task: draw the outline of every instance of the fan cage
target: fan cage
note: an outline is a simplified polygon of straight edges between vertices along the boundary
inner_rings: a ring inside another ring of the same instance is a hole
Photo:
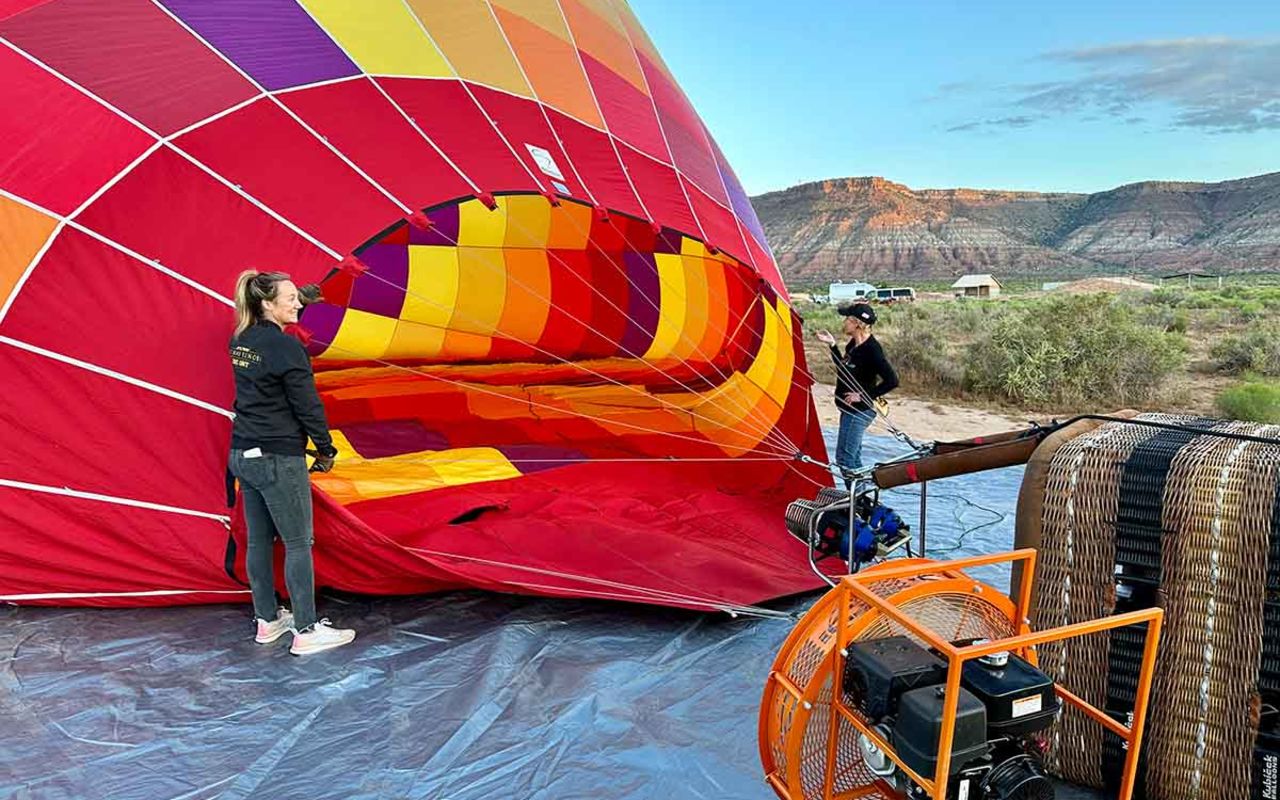
[[[1129,728],[1060,686],[1057,693],[1065,702],[1128,743],[1120,800],[1131,798],[1163,612],[1158,607],[1032,633],[1029,625],[1030,589],[1035,566],[1035,551],[1029,549],[946,562],[917,559],[896,560],[845,577],[815,604],[787,638],[766,683],[760,721],[761,756],[768,783],[783,800],[842,800],[848,798],[895,800],[900,794],[874,776],[863,760],[859,740],[863,735],[873,740],[932,799],[946,798],[951,738],[963,662],[1006,649],[1036,662],[1035,646],[1131,625],[1146,625],[1138,707]],[[844,667],[844,652],[853,641],[903,635],[939,653],[949,664],[940,756],[934,776],[919,775],[910,769],[836,688]],[[1019,563],[1027,576],[1017,602],[966,574],[966,569],[1006,562]]]

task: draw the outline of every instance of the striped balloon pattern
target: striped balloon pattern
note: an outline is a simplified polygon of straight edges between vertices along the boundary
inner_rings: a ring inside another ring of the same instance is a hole
[[[112,605],[245,601],[242,517],[227,502],[225,471],[234,392],[227,356],[234,277],[245,268],[282,270],[322,291],[293,331],[308,346],[339,454],[336,470],[313,478],[317,582],[350,592],[407,593],[464,587],[730,610],[811,587],[815,577],[781,523],[786,502],[830,478],[813,464],[826,458],[813,408],[798,319],[745,191],[624,0],[0,0],[0,431],[1,599],[13,602]]]

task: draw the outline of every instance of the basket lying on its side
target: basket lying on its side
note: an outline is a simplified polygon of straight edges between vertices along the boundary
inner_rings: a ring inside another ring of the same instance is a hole
[[[1219,436],[1219,432],[1280,440],[1280,426],[1146,413],[1135,418],[1175,426],[1177,430],[1116,422],[1081,422],[1047,437],[1030,459],[1019,500],[1016,544],[1039,549],[1032,627],[1050,627],[1158,604],[1166,610],[1165,630],[1153,691],[1137,795],[1156,800],[1235,800],[1275,798],[1280,787],[1280,588],[1280,444]],[[1140,632],[1123,630],[1043,647],[1039,663],[1046,673],[1122,722],[1131,710],[1141,647]],[[1051,743],[1050,766],[1069,780],[1098,787],[1113,785],[1123,760],[1120,740],[1068,711]]]

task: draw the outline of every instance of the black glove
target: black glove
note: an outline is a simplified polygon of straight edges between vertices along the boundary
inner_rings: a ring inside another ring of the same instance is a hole
[[[323,454],[319,452],[311,450],[307,450],[307,454],[314,456],[314,461],[308,472],[317,473],[315,472],[324,473],[331,471],[334,466],[337,453],[337,449],[332,449]]]

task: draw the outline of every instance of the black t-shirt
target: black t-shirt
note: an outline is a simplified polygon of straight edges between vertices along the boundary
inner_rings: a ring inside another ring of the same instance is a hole
[[[835,344],[830,347],[832,354],[837,363],[836,403],[840,410],[851,413],[868,411],[871,407],[868,400],[880,397],[897,387],[899,383],[896,373],[887,359],[879,342],[871,335],[860,345],[854,346],[851,339],[843,355]],[[862,397],[858,403],[851,405],[844,401],[843,396],[850,391],[858,392]]]
[[[283,455],[304,455],[308,436],[324,456],[336,454],[321,401],[316,388],[309,356],[303,344],[270,321],[260,321],[230,342],[230,355],[236,382],[235,417],[232,432],[232,449],[245,449],[259,447],[265,451]]]

